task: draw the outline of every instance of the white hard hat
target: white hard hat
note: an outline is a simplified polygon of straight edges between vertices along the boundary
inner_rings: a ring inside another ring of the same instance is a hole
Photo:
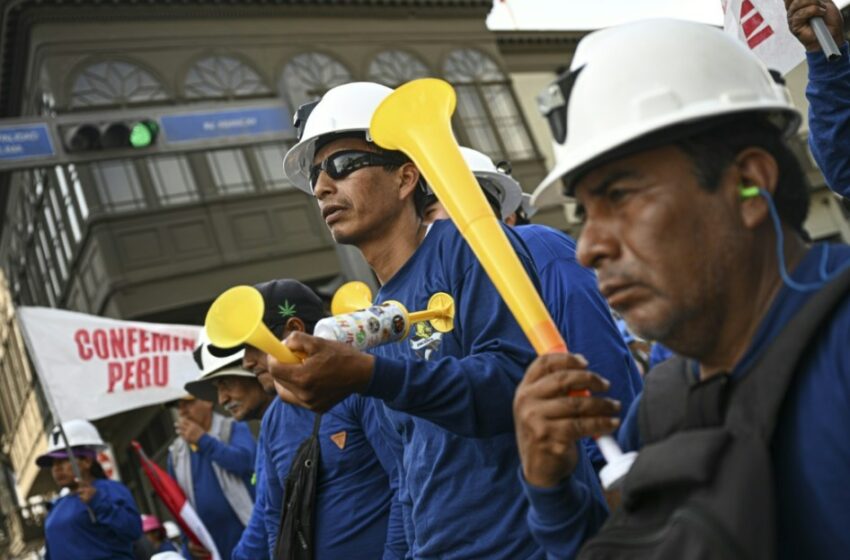
[[[380,103],[391,93],[392,89],[376,83],[366,82],[354,82],[335,87],[329,90],[318,103],[314,102],[301,107],[296,116],[296,126],[299,130],[299,141],[285,154],[283,162],[284,172],[288,179],[299,189],[309,194],[313,194],[309,179],[309,171],[313,163],[316,143],[321,137],[332,135],[356,132],[363,132],[370,141],[369,128],[373,113]]]
[[[553,131],[567,138],[555,138],[556,166],[534,192],[533,203],[539,207],[563,201],[556,184],[565,175],[568,181],[614,151],[648,135],[677,125],[740,113],[762,112],[775,118],[775,124],[788,135],[797,130],[801,119],[785,88],[776,82],[769,71],[745,45],[720,30],[704,24],[668,19],[643,20],[590,33],[579,43],[569,73],[559,78],[557,90],[550,86],[539,99],[551,118],[558,115],[557,98],[562,102],[561,118],[565,112],[564,128],[553,126]]]
[[[532,195],[527,193],[522,193],[522,197],[520,206],[522,210],[525,214],[527,218],[531,218],[538,212],[538,208],[534,205],[532,199]]]
[[[515,212],[522,202],[522,189],[518,182],[505,172],[499,170],[490,157],[479,151],[466,147],[459,148],[468,166],[479,180],[482,187],[499,201],[501,210],[501,219],[503,220]]]
[[[61,425],[67,438],[68,444],[71,448],[86,448],[93,451],[97,451],[107,448],[95,426],[91,422],[81,419],[64,421]],[[36,459],[36,464],[43,467],[51,464],[54,459],[67,457],[67,450],[65,442],[61,435],[60,426],[55,426],[48,436],[48,446],[46,452]]]
[[[220,370],[225,367],[241,363],[245,352],[242,346],[226,349],[218,347],[212,344],[206,332],[206,329],[202,329],[193,353],[193,357],[201,373],[202,377],[206,375]]]

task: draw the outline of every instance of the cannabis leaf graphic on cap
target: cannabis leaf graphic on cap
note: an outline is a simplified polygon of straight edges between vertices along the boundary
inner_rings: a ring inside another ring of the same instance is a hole
[[[283,304],[278,306],[278,311],[281,316],[285,318],[294,317],[296,313],[296,308],[294,304],[291,304],[285,299]]]

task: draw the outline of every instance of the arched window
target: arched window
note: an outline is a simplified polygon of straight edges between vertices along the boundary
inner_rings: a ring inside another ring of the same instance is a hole
[[[148,71],[132,63],[118,60],[108,60],[87,66],[77,73],[74,79],[70,94],[69,106],[73,108],[109,105],[119,105],[164,100],[168,97],[161,83]]]
[[[327,91],[332,88],[352,81],[351,73],[339,61],[325,54],[311,52],[297,55],[284,67],[281,77],[280,90],[293,111],[306,102],[320,97]]]
[[[184,96],[189,99],[214,98],[231,98],[267,94],[271,92],[261,77],[254,69],[235,57],[220,55],[204,57],[199,60],[188,70],[184,83]]]
[[[412,80],[428,76],[429,72],[426,66],[418,59],[407,52],[396,50],[380,52],[370,63],[368,69],[369,80],[380,83],[393,88]]]
[[[534,147],[521,115],[508,78],[491,58],[480,51],[466,48],[453,51],[446,60],[443,69],[445,77],[455,88],[458,98],[458,117],[461,131],[471,146],[486,153],[495,159],[526,160],[537,156]]]

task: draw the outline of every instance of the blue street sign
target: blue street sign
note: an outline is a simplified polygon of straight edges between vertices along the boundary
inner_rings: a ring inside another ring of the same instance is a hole
[[[31,124],[0,127],[0,161],[10,161],[34,158],[48,158],[56,155],[51,139],[48,125],[44,123]]]
[[[291,120],[288,111],[282,107],[242,108],[161,116],[161,122],[165,143],[170,144],[192,142],[220,138],[228,138],[292,132]]]

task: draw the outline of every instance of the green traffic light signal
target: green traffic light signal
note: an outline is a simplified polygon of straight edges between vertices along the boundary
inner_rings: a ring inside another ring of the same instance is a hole
[[[129,138],[130,144],[133,148],[145,148],[151,145],[155,140],[158,130],[158,125],[152,121],[139,121],[141,122],[134,123],[131,129]]]

